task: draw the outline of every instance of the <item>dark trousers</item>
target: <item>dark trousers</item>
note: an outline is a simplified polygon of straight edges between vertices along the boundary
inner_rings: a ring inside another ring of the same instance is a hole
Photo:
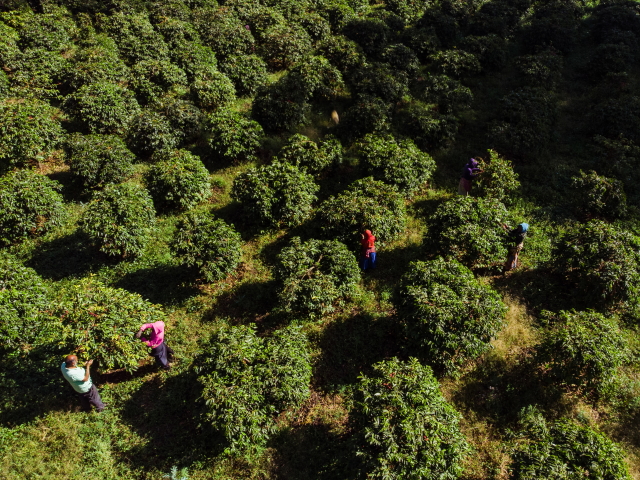
[[[169,369],[168,360],[168,356],[174,353],[172,349],[163,341],[160,345],[151,349],[150,356],[154,357],[157,364],[161,367],[165,369]]]
[[[90,411],[92,405],[96,407],[96,412],[101,412],[106,407],[102,401],[98,391],[94,384],[93,384],[88,392],[82,393],[77,392],[81,402],[82,409],[86,411]]]

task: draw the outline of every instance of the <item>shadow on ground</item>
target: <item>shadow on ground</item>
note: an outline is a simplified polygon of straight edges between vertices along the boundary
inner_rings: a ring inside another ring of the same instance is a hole
[[[177,305],[194,296],[200,294],[200,290],[194,285],[198,274],[198,270],[182,265],[170,265],[162,264],[127,273],[114,286],[139,294],[144,298],[154,303],[166,305]]]
[[[272,280],[267,281],[249,281],[241,283],[232,289],[221,294],[217,299],[215,304],[210,310],[205,313],[204,318],[209,319],[223,317],[235,319],[237,323],[249,323],[253,322],[260,323],[276,304],[277,300],[276,282]]]
[[[175,463],[185,466],[219,455],[224,449],[224,438],[205,424],[200,426],[198,398],[200,394],[199,385],[193,372],[185,372],[173,376],[157,375],[142,385],[125,404],[122,410],[122,420],[127,423],[142,437],[147,438],[148,442],[131,451],[129,460],[133,466],[145,470],[154,470],[169,471]]]
[[[373,364],[384,359],[398,355],[398,333],[397,324],[389,317],[380,317],[376,318],[367,314],[362,314],[350,318],[334,320],[321,331],[318,343],[321,353],[314,366],[314,382],[318,388],[327,392],[340,392],[349,386],[356,383],[360,374],[368,372]]]
[[[97,269],[104,263],[110,261],[108,257],[98,252],[90,247],[88,237],[79,230],[71,234],[42,244],[26,265],[37,271],[41,277],[56,280],[71,277],[79,277]]]

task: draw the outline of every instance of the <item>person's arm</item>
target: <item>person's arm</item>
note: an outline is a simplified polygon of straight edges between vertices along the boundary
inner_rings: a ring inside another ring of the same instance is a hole
[[[152,325],[154,324],[148,323],[142,325],[139,330],[135,335],[136,338],[140,339],[143,332],[148,328],[152,328]]]
[[[86,364],[85,371],[85,375],[83,379],[83,382],[87,382],[89,380],[90,376],[90,366],[92,365],[93,361],[91,358]]]

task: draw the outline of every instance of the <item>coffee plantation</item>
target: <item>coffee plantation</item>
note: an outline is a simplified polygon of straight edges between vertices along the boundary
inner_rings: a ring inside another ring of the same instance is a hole
[[[490,1],[352,0],[5,0],[0,2],[0,355],[0,479],[321,479],[636,479],[640,470],[639,252],[640,212],[640,8],[637,0],[494,0]],[[77,354],[81,370],[93,359],[89,374],[107,407],[104,412],[81,413],[81,402],[59,369],[68,354]],[[150,347],[134,336],[142,324],[163,320],[168,369],[161,368],[164,346]],[[462,170],[471,157],[478,161],[478,170]],[[525,236],[513,232],[519,224],[529,225]]]

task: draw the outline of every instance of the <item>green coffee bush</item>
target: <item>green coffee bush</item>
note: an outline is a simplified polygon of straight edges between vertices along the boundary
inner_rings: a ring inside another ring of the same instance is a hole
[[[163,211],[176,209],[185,210],[190,208],[207,199],[211,193],[211,186],[208,172],[200,159],[186,150],[164,150],[154,157],[155,162],[148,171],[145,176],[147,188],[154,201],[156,210]]]
[[[397,129],[412,139],[423,150],[428,151],[447,146],[455,140],[458,128],[458,119],[454,116],[441,114],[426,106],[413,102],[404,106],[398,113],[396,120]]]
[[[352,91],[358,94],[363,95],[379,97],[388,102],[393,103],[400,101],[404,96],[408,95],[408,80],[404,72],[397,70],[386,64],[374,64],[361,67],[349,73],[349,81]]]
[[[504,121],[499,121],[490,128],[490,136],[498,144],[506,150],[527,157],[537,154],[545,150],[552,139],[554,127],[557,115],[557,103],[552,94],[541,88],[524,87],[513,91],[501,99],[501,117]]]
[[[157,151],[176,148],[182,137],[181,132],[177,131],[163,114],[145,108],[143,111],[132,119],[129,128],[127,142],[132,151],[143,157],[148,157]]]
[[[616,179],[598,175],[594,170],[587,173],[580,171],[580,175],[572,178],[572,187],[575,192],[574,202],[579,213],[583,215],[592,215],[608,219],[624,218],[627,213],[627,206],[626,197],[622,182]]]
[[[515,173],[511,162],[492,150],[488,150],[489,155],[488,159],[478,157],[478,166],[482,171],[474,181],[476,188],[475,193],[479,196],[493,199],[508,204],[512,202],[514,196],[520,187],[520,183],[518,179],[518,174]]]
[[[132,92],[115,83],[103,82],[98,82],[91,84],[84,85],[75,92],[65,98],[62,108],[70,115],[80,128],[89,133],[110,134],[123,134],[127,129],[130,121],[140,110],[139,105]]]
[[[321,56],[307,56],[302,59],[291,68],[283,80],[289,88],[296,90],[298,95],[306,101],[315,100],[325,101],[334,99],[345,87],[343,81],[342,76],[338,69],[332,65],[327,59]]]
[[[19,170],[0,177],[0,244],[7,245],[18,242],[27,238],[44,234],[54,228],[61,225],[66,215],[62,195],[58,192],[62,189],[59,183],[30,170]]]
[[[354,182],[342,193],[326,200],[318,207],[317,220],[325,237],[338,240],[352,247],[359,246],[360,236],[364,229],[370,229],[377,238],[378,244],[382,245],[395,239],[406,229],[406,211],[405,202],[401,194],[393,187],[371,177],[367,177]]]
[[[545,321],[551,324],[551,328],[545,331],[541,343],[536,346],[536,361],[544,366],[545,371],[549,373],[555,381],[585,394],[604,393],[610,390],[619,368],[631,359],[628,343],[615,318],[608,318],[593,311],[560,311],[556,315],[546,311]]]
[[[520,74],[521,74],[530,86],[542,86],[550,90],[553,90],[561,78],[561,72],[563,65],[563,59],[561,53],[551,48],[534,55],[524,55],[516,59],[516,64]]]
[[[144,300],[140,295],[118,288],[108,287],[94,278],[89,277],[72,284],[63,289],[52,309],[52,315],[60,319],[63,325],[65,334],[65,345],[68,352],[76,354],[82,362],[91,358],[97,362],[97,366],[102,372],[116,368],[123,368],[130,372],[134,371],[138,368],[139,362],[147,356],[148,347],[133,336],[142,324],[164,320],[164,315],[159,307]]]
[[[428,75],[424,81],[420,83],[421,96],[427,103],[436,103],[440,112],[447,114],[459,111],[470,107],[473,100],[473,95],[470,89],[464,86],[458,81],[450,78],[445,75]]]
[[[419,150],[412,141],[408,139],[397,141],[392,137],[384,137],[372,135],[367,135],[355,144],[355,152],[364,166],[366,171],[376,179],[395,186],[402,192],[410,196],[414,193],[430,179],[436,167],[435,162],[430,155]]]
[[[461,77],[468,76],[479,73],[481,69],[480,63],[474,54],[460,50],[445,50],[434,53],[430,58],[436,70],[445,75],[456,77]]]
[[[177,66],[167,61],[160,61],[153,59],[140,61],[132,66],[130,72],[130,76],[129,87],[136,92],[137,98],[142,104],[147,104],[157,100],[167,91],[186,91],[188,82],[185,72]]]
[[[246,218],[256,223],[272,227],[290,227],[298,225],[310,217],[313,203],[316,199],[316,192],[320,189],[314,182],[311,175],[291,164],[275,161],[271,164],[257,167],[242,173],[235,178],[232,189],[231,195],[233,199],[241,203]]]
[[[27,48],[13,60],[11,76],[11,87],[12,95],[23,98],[60,99],[59,87],[70,63],[66,58],[57,52],[51,52],[43,48]]]
[[[341,35],[331,35],[322,41],[318,46],[318,53],[322,55],[329,60],[332,65],[334,65],[344,74],[364,64],[365,58],[360,48],[356,43]]]
[[[144,188],[136,184],[128,182],[116,185],[109,185],[102,191],[96,193],[86,209],[81,220],[81,228],[89,237],[91,242],[102,252],[110,256],[133,257],[141,254],[149,238],[155,222],[155,212],[152,199]]]
[[[480,36],[466,36],[462,43],[462,47],[467,51],[475,54],[479,61],[483,70],[487,72],[502,70],[506,65],[508,56],[507,41],[501,36],[494,34],[488,34]]]
[[[206,128],[210,135],[208,141],[213,153],[214,163],[223,162],[244,162],[257,160],[257,154],[264,136],[263,130],[260,124],[231,109],[223,108],[207,116]]]
[[[506,233],[501,225],[508,222],[509,215],[504,205],[495,199],[489,198],[475,198],[468,196],[459,196],[442,203],[428,220],[428,238],[425,242],[425,246],[429,251],[439,255],[450,256],[470,268],[494,268],[503,264],[506,258],[507,250],[504,244]]]
[[[168,59],[169,49],[161,34],[155,30],[150,22],[147,14],[128,11],[114,11],[110,16],[101,15],[97,17],[99,27],[107,32],[115,41],[122,57],[124,57],[128,64],[132,65],[145,60],[164,60]]]
[[[498,293],[478,281],[470,270],[452,258],[445,260],[439,257],[434,260],[412,262],[401,280],[394,302],[410,343],[410,351],[415,350],[425,362],[432,365],[443,374],[456,375],[458,369],[466,363],[480,356],[491,348],[490,343],[503,326],[506,309]]]
[[[415,478],[433,480],[458,478],[463,471],[462,461],[470,449],[459,427],[461,416],[446,400],[440,390],[440,386],[429,367],[421,365],[415,358],[410,358],[406,363],[395,358],[374,364],[372,374],[360,376],[354,395],[354,404],[349,419],[355,433],[356,454],[360,459],[360,473],[363,477],[396,480]]]
[[[222,62],[219,67],[222,72],[232,81],[239,96],[249,96],[254,95],[261,86],[267,84],[268,80],[266,63],[257,55],[231,55]]]
[[[610,138],[615,138],[622,136],[636,143],[640,143],[640,96],[630,95],[622,95],[616,98],[610,98],[593,107],[590,117],[590,126],[593,132]]]
[[[387,47],[384,52],[383,55],[384,60],[390,65],[392,69],[404,71],[411,75],[416,74],[420,66],[420,63],[415,53],[408,47],[402,44],[394,44]]]
[[[253,102],[252,114],[253,118],[259,122],[266,131],[276,132],[284,130],[291,130],[297,126],[303,124],[307,121],[307,115],[309,111],[309,105],[306,98],[302,96],[299,90],[289,85],[287,76],[283,76],[278,82],[269,86],[260,88]]]
[[[240,236],[233,228],[222,220],[202,213],[190,213],[179,221],[177,225],[177,231],[171,245],[171,249],[187,266],[196,266],[208,282],[212,282],[224,279],[235,270],[241,260],[242,252],[242,241]]]
[[[191,85],[191,89],[194,100],[197,106],[206,110],[214,110],[224,106],[235,100],[235,89],[231,80],[222,73],[213,69],[208,69],[197,72]]]
[[[104,34],[97,34],[79,42],[79,48],[72,57],[72,65],[66,73],[65,82],[73,91],[87,84],[106,82],[111,83],[117,83],[125,81],[129,76],[129,69],[120,58],[117,47],[113,39]]]
[[[76,27],[70,15],[62,10],[59,10],[54,13],[41,14],[23,13],[16,22],[20,36],[19,45],[22,49],[29,48],[44,48],[51,51],[61,51],[68,50],[71,46],[71,40],[76,31]]]
[[[306,31],[313,41],[315,47],[320,42],[324,40],[331,35],[331,27],[328,21],[319,14],[311,12],[305,12],[296,20]]]
[[[187,143],[197,138],[201,133],[203,115],[199,108],[194,105],[191,101],[179,99],[171,96],[164,96],[151,106],[154,110],[166,117],[173,129],[174,134],[178,136],[181,144]]]
[[[49,291],[46,285],[33,269],[25,267],[14,257],[3,252],[0,256],[0,314],[2,318],[0,325],[0,351],[9,356],[18,356],[26,354],[36,347],[59,342],[62,337],[61,324],[44,312],[50,307]]]
[[[279,301],[278,310],[288,314],[299,315],[313,319],[334,312],[336,304],[341,305],[353,294],[360,279],[360,273],[355,255],[343,244],[335,240],[318,240],[312,239],[302,243],[299,237],[294,237],[289,245],[282,250],[278,256],[275,268],[275,275],[279,285],[278,297]]]
[[[343,29],[343,33],[350,39],[358,43],[367,56],[374,59],[380,56],[388,44],[391,33],[389,28],[382,20],[376,19],[354,19]]]
[[[603,434],[587,426],[579,425],[568,419],[563,419],[548,423],[534,407],[527,407],[521,414],[518,438],[512,453],[512,462],[510,466],[511,476],[514,480],[529,480],[547,478],[567,480],[587,477],[611,480],[632,480],[624,459],[624,451]]]
[[[266,62],[270,69],[277,70],[288,68],[297,63],[312,51],[312,44],[310,36],[301,26],[283,21],[270,26],[263,31],[258,35],[259,41],[256,51]]]
[[[203,418],[224,435],[228,445],[225,452],[236,455],[259,452],[264,448],[267,441],[277,429],[276,417],[286,409],[299,407],[310,395],[309,388],[311,376],[310,352],[306,337],[298,328],[292,327],[277,331],[270,337],[257,337],[254,326],[224,326],[203,346],[203,353],[194,360],[195,370],[198,375],[198,382],[203,386],[201,400],[206,404]]]
[[[390,119],[390,107],[387,102],[379,98],[366,95],[357,95],[353,104],[345,112],[338,128],[338,132],[340,137],[348,141],[352,141],[369,133],[383,134],[388,132],[391,128]]]
[[[133,163],[136,157],[126,146],[120,137],[113,135],[84,135],[77,133],[69,136],[65,144],[65,152],[71,175],[75,183],[81,187],[84,192],[113,183],[120,183],[133,173]]]
[[[250,30],[246,29],[244,24],[234,13],[230,8],[226,7],[215,8],[209,7],[193,10],[193,23],[199,32],[204,44],[210,46],[218,57],[227,58],[233,55],[237,55],[242,56],[250,53],[254,47],[255,41]]]
[[[37,100],[27,100],[5,99],[0,101],[0,171],[6,170],[13,167],[20,167],[31,163],[40,162],[54,155],[63,138],[64,132],[58,120],[58,112],[47,103]]]
[[[297,167],[305,169],[311,173],[317,174],[329,167],[342,163],[342,147],[339,140],[330,135],[326,137],[318,144],[302,134],[295,134],[287,140],[287,142],[278,153],[277,158],[282,161],[298,166]]]
[[[599,220],[592,220],[585,224],[576,224],[561,237],[554,250],[551,263],[559,274],[563,276],[571,287],[577,299],[588,304],[609,306],[621,303],[635,302],[640,284],[640,273],[637,268],[640,263],[640,240],[630,233],[615,226]]]

